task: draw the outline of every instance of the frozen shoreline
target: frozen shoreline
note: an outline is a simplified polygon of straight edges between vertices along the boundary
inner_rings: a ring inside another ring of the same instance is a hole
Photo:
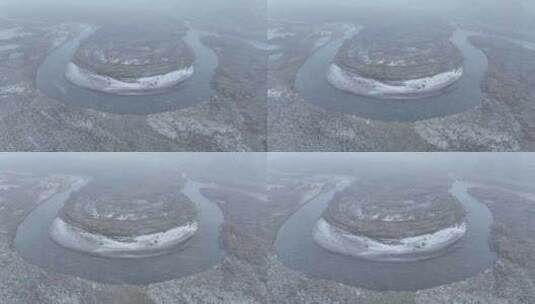
[[[70,61],[66,69],[65,76],[70,82],[78,86],[89,89],[113,94],[124,95],[140,95],[152,93],[157,90],[159,90],[172,87],[190,78],[194,73],[194,67],[192,66],[165,74],[148,77],[138,78],[128,82],[120,80],[111,77],[93,73],[88,70],[81,67]]]
[[[161,255],[170,249],[186,241],[195,235],[198,229],[198,223],[194,222],[165,231],[151,234],[125,238],[124,239],[112,238],[103,235],[90,233],[67,223],[60,218],[57,217],[50,226],[49,233],[53,241],[66,248],[94,255],[111,258],[141,258]]]
[[[353,235],[330,224],[321,217],[314,227],[313,236],[314,241],[322,247],[332,252],[355,257],[377,261],[409,261],[420,260],[432,257],[434,253],[446,248],[458,241],[465,235],[467,227],[465,223],[440,230],[434,233],[401,239],[390,244],[362,236]]]
[[[327,73],[327,78],[328,82],[338,89],[355,94],[379,98],[402,99],[425,97],[431,93],[445,88],[456,82],[462,77],[464,69],[462,67],[432,76],[423,78],[392,82],[382,82],[374,79],[362,77],[358,74],[351,72],[345,70],[336,64],[331,64]]]

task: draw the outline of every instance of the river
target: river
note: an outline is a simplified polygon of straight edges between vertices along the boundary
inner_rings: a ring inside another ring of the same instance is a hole
[[[223,220],[223,216],[217,205],[201,195],[199,191],[205,184],[189,181],[183,191],[199,208],[199,228],[196,234],[181,246],[172,250],[165,255],[154,257],[129,259],[125,258],[105,258],[89,255],[64,248],[55,243],[49,236],[49,228],[52,222],[74,189],[57,194],[47,201],[36,207],[18,227],[14,243],[17,251],[24,259],[31,263],[51,271],[72,275],[100,282],[115,284],[130,284],[143,285],[186,276],[203,271],[218,264],[222,255],[219,245],[219,228]]]
[[[308,203],[292,216],[282,227],[279,231],[275,246],[279,258],[286,266],[317,278],[328,279],[354,286],[377,290],[384,290],[411,291],[429,288],[462,280],[474,276],[490,266],[498,256],[489,248],[490,229],[492,221],[492,216],[488,208],[467,193],[470,184],[458,181],[452,184],[450,191],[463,205],[467,212],[466,220],[467,224],[467,231],[463,238],[434,257],[426,260],[399,262],[380,262],[360,259],[330,252],[314,242],[313,237],[313,228],[325,209],[328,203],[340,188],[323,194]]]
[[[174,87],[153,95],[129,96],[124,96],[95,91],[77,86],[66,79],[65,72],[67,65],[71,60],[79,46],[81,40],[92,33],[86,32],[56,48],[46,59],[38,69],[36,81],[37,88],[46,95],[51,98],[59,100],[67,104],[107,112],[119,114],[132,114],[143,115],[177,110],[193,106],[209,99],[215,92],[212,86],[212,81],[218,62],[216,54],[201,42],[201,38],[210,34],[199,30],[190,29],[183,40],[194,50],[196,58],[194,66],[194,74],[190,78]]]
[[[485,54],[469,43],[468,37],[474,33],[460,29],[455,31],[451,38],[452,42],[461,50],[464,57],[464,74],[456,83],[441,91],[439,95],[416,99],[388,100],[356,95],[337,89],[328,82],[326,75],[329,67],[341,46],[348,37],[347,36],[334,40],[314,53],[299,70],[296,79],[296,87],[306,101],[330,111],[352,114],[368,119],[384,121],[407,121],[411,122],[450,115],[463,112],[478,106],[481,102],[482,96],[481,86],[488,63]]]

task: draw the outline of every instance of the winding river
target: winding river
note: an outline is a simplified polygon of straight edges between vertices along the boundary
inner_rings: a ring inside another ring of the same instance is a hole
[[[461,201],[467,212],[467,232],[463,238],[433,258],[425,260],[400,262],[376,262],[333,253],[316,244],[313,239],[313,227],[339,188],[323,194],[311,201],[294,214],[280,229],[275,245],[279,259],[289,267],[315,277],[337,281],[345,284],[377,290],[408,290],[413,291],[450,283],[472,277],[487,268],[496,260],[497,256],[489,247],[490,229],[492,218],[490,211],[481,203],[467,193],[470,184],[457,181],[452,186],[450,192]]]
[[[466,40],[474,33],[464,30],[456,30],[450,39],[462,52],[465,59],[464,66],[464,75],[456,83],[441,91],[441,95],[416,99],[396,100],[380,99],[347,93],[332,86],[327,80],[326,74],[333,59],[346,39],[351,38],[346,36],[331,42],[314,53],[305,63],[298,72],[295,85],[306,101],[331,111],[353,114],[365,118],[384,121],[416,121],[460,113],[473,108],[480,104],[482,96],[481,86],[488,63],[485,54],[473,46]]]
[[[195,71],[192,77],[174,87],[153,95],[129,96],[114,95],[83,88],[76,86],[66,79],[65,74],[66,67],[78,48],[81,40],[92,34],[91,30],[84,32],[75,39],[67,42],[56,49],[49,55],[38,70],[36,81],[37,88],[46,95],[68,104],[118,114],[135,114],[142,115],[177,110],[193,106],[209,99],[215,93],[211,84],[218,62],[216,54],[201,42],[201,38],[209,34],[198,30],[190,29],[183,40],[194,50],[196,57],[194,66]]]
[[[40,205],[21,223],[17,230],[15,241],[15,248],[24,259],[31,263],[52,271],[63,273],[101,282],[116,284],[134,284],[141,285],[168,280],[189,275],[203,271],[219,263],[221,255],[221,251],[219,247],[219,228],[223,220],[222,213],[218,207],[200,194],[199,190],[207,185],[201,183],[193,182],[188,182],[183,192],[193,201],[197,203],[200,211],[199,228],[196,234],[181,247],[174,249],[165,255],[156,257],[129,259],[97,257],[64,248],[56,244],[49,236],[49,227],[71,193],[74,189],[58,194]]]

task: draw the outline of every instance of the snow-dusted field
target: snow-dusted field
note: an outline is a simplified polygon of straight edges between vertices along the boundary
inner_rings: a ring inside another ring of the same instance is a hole
[[[396,240],[388,243],[362,236],[353,235],[330,224],[323,219],[319,219],[314,228],[313,237],[315,242],[327,250],[337,253],[355,257],[379,261],[405,261],[421,259],[425,258],[427,254],[439,251],[453,244],[464,236],[467,228],[465,223],[444,229],[431,234],[428,234]]]
[[[194,222],[162,232],[125,238],[111,238],[103,235],[90,233],[67,223],[58,217],[53,222],[50,228],[49,232],[52,239],[61,246],[74,250],[105,257],[122,258],[140,258],[160,255],[166,251],[186,241],[192,237],[198,229],[198,223]]]
[[[72,62],[70,62],[67,67],[65,74],[67,79],[71,82],[81,87],[113,94],[124,95],[142,95],[153,91],[172,87],[190,78],[194,73],[194,67],[192,66],[165,74],[135,79],[127,82],[110,77],[93,73],[85,69],[80,67]]]
[[[0,30],[0,40],[8,40],[16,38],[23,37],[28,35],[30,34],[25,32],[20,28],[9,28],[11,29],[6,29]]]
[[[5,95],[13,95],[22,94],[28,91],[29,89],[23,84],[25,83],[19,83],[17,84],[4,86],[0,86],[0,96]]]
[[[272,28],[268,29],[267,35],[267,39],[270,40],[279,38],[283,38],[295,36],[297,34],[292,32],[284,30],[284,28],[282,27],[275,27],[277,28]]]
[[[432,76],[418,79],[414,79],[396,82],[383,82],[373,79],[363,77],[357,74],[345,70],[336,64],[331,64],[327,74],[327,79],[332,85],[341,90],[356,94],[380,98],[405,99],[405,98],[418,97],[418,95],[426,95],[432,92],[440,90],[447,87],[460,79],[464,73],[462,67]]]

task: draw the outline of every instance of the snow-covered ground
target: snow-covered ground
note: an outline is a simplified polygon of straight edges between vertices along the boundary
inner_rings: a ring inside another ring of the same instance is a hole
[[[283,29],[285,28],[279,27],[275,27],[277,28],[272,28],[268,29],[267,35],[267,39],[270,40],[281,38],[291,37],[296,35],[297,34]]]
[[[380,261],[406,261],[423,259],[432,255],[432,253],[439,251],[453,244],[464,236],[467,228],[465,223],[447,228],[433,233],[386,242],[373,239],[363,236],[357,236],[332,225],[323,219],[319,219],[314,228],[313,235],[314,241],[321,246],[326,249],[333,252],[354,257]]]
[[[113,238],[103,235],[90,233],[84,230],[69,224],[58,217],[53,221],[49,231],[51,238],[57,243],[62,246],[70,249],[104,257],[123,258],[140,258],[161,255],[166,251],[186,241],[192,237],[198,229],[198,223],[194,222],[162,232],[125,238]]]
[[[267,92],[267,96],[268,98],[273,100],[288,99],[292,97],[292,96],[296,94],[292,92],[290,88],[282,86],[278,86],[278,87],[269,88]]]
[[[383,98],[396,98],[400,99],[414,97],[418,97],[419,94],[424,95],[440,90],[449,86],[461,78],[463,74],[463,69],[462,67],[432,76],[418,79],[413,79],[395,82],[383,82],[373,79],[363,77],[355,73],[344,70],[339,65],[332,63],[327,74],[327,78],[330,83],[338,89],[350,92],[355,94]]]
[[[124,95],[142,95],[153,91],[172,87],[186,80],[192,76],[194,72],[194,67],[192,66],[165,74],[135,79],[127,82],[123,81],[107,76],[96,74],[86,69],[82,68],[71,62],[67,66],[65,75],[69,81],[81,87],[113,94]]]
[[[0,40],[8,40],[16,38],[23,37],[28,35],[30,34],[25,32],[20,28],[12,28],[8,29],[0,30]]]
[[[27,89],[24,83],[19,83],[17,84],[4,86],[0,86],[0,96],[5,95],[15,95],[24,93],[28,91],[30,89]]]

